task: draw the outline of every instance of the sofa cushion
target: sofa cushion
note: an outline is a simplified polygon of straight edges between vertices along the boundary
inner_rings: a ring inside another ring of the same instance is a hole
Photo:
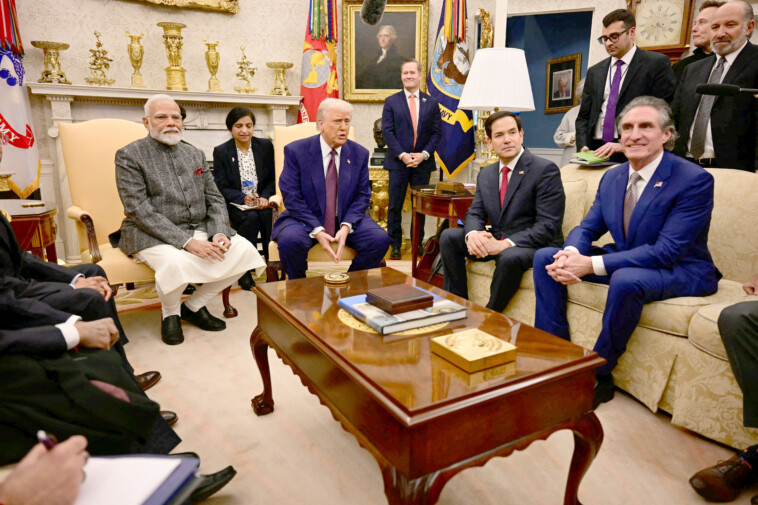
[[[730,300],[717,303],[700,308],[691,320],[689,328],[689,340],[692,345],[701,350],[711,355],[724,360],[728,359],[717,324],[718,319],[720,314],[723,309],[734,304],[746,301],[755,301],[757,297],[746,295],[743,292],[743,296],[730,299]]]
[[[648,328],[683,337],[687,337],[691,320],[697,311],[703,307],[740,297],[743,292],[740,284],[736,282],[722,279],[719,283],[719,288],[716,294],[703,297],[679,297],[646,304],[643,310],[639,325]],[[609,286],[587,282],[583,282],[569,286],[568,291],[569,301],[598,311],[603,313]]]
[[[584,204],[588,186],[586,180],[580,180],[568,181],[564,180],[563,185],[565,196],[565,210],[562,225],[562,231],[565,238],[574,227],[579,225],[584,216]]]

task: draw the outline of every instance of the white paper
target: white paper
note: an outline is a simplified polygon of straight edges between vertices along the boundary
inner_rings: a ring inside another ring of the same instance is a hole
[[[74,505],[141,505],[149,499],[152,495],[174,471],[181,463],[181,458],[149,457],[120,457],[112,458],[90,457],[85,465],[84,470],[86,476],[77,499]]]
[[[241,204],[231,203],[231,205],[243,211],[255,209],[259,208],[257,207],[259,206],[249,206],[245,204],[239,205]]]

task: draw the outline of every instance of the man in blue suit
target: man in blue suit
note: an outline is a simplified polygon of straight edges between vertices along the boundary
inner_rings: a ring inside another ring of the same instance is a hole
[[[614,386],[611,374],[640,318],[645,303],[681,296],[703,296],[715,293],[720,276],[706,247],[713,203],[713,177],[700,167],[663,150],[672,147],[676,136],[670,109],[663,100],[643,95],[631,101],[621,114],[618,123],[623,151],[629,161],[607,171],[601,179],[594,203],[582,223],[570,232],[562,249],[548,248],[539,250],[534,257],[534,279],[536,298],[535,327],[569,340],[570,336],[566,310],[568,285],[584,281],[609,285],[601,332],[593,349],[608,362],[598,369],[595,390],[595,406],[613,398]],[[614,242],[601,247],[591,245],[609,230]]]
[[[559,246],[563,240],[561,225],[565,206],[565,197],[559,170],[555,163],[533,155],[523,147],[524,134],[519,116],[511,112],[499,111],[492,114],[484,124],[489,147],[500,160],[485,167],[479,172],[474,200],[466,213],[464,228],[448,228],[441,235],[440,248],[444,270],[444,290],[468,299],[467,279],[465,259],[495,260],[496,266],[490,288],[490,298],[486,308],[502,312],[518,289],[523,273],[530,268],[536,250],[546,246]],[[489,221],[491,228],[486,230]]]
[[[384,168],[389,171],[389,206],[387,214],[387,228],[391,243],[391,259],[401,259],[400,248],[402,241],[401,214],[408,184],[414,186],[429,184],[431,172],[436,168],[433,154],[441,138],[441,114],[437,100],[419,89],[421,78],[421,66],[418,61],[411,59],[402,64],[401,75],[404,89],[385,100],[382,117],[382,132],[388,148],[385,159]],[[418,228],[412,232],[419,235],[419,245],[423,241],[424,215],[419,215]]]
[[[357,254],[350,267],[351,271],[378,267],[387,251],[390,242],[387,234],[365,213],[370,201],[370,191],[368,169],[368,151],[348,138],[353,107],[347,102],[337,99],[325,99],[318,108],[317,123],[321,134],[291,143],[284,148],[284,166],[279,179],[279,186],[286,209],[275,222],[271,237],[277,241],[283,268],[290,279],[305,278],[308,251],[318,243],[335,262],[339,261],[346,245],[356,250]],[[332,243],[337,244],[336,251],[331,248]]]

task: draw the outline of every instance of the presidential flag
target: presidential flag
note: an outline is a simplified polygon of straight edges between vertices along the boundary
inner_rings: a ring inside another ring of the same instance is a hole
[[[298,123],[315,121],[318,107],[325,98],[339,98],[339,90],[336,66],[337,22],[337,13],[336,0],[310,0],[308,23],[303,50],[301,74],[301,94],[303,98],[300,104],[298,119]]]
[[[22,64],[23,48],[19,34],[15,0],[0,0],[0,140],[3,144],[3,158],[0,167],[0,172],[12,174],[8,181],[11,189],[19,198],[26,198],[39,188],[39,180],[41,164],[35,141],[35,137],[30,124],[31,113],[27,90],[24,85],[24,69]]]
[[[437,33],[427,84],[428,92],[439,101],[442,119],[442,138],[435,153],[435,158],[443,170],[451,179],[475,157],[475,130],[471,112],[458,109],[458,103],[470,69],[470,64],[466,39],[466,0],[444,0]]]

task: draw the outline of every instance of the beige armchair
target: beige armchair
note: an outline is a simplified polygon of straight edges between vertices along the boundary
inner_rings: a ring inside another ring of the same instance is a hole
[[[124,212],[116,186],[114,158],[116,151],[129,143],[146,135],[145,127],[139,123],[118,119],[98,119],[74,124],[60,123],[59,127],[62,151],[73,205],[67,211],[67,216],[76,222],[82,261],[86,263],[96,263],[104,269],[111,284],[116,286],[154,280],[154,271],[144,264],[137,263],[117,248],[111,246],[108,239],[109,234],[119,229],[124,216]],[[237,316],[237,310],[229,304],[229,288],[223,291],[224,313],[226,318]]]
[[[284,147],[293,141],[309,137],[319,133],[316,122],[298,124],[286,127],[275,127],[273,140],[275,159],[275,171],[276,193],[270,200],[273,212],[273,221],[275,221],[281,212],[285,210],[279,187],[279,178],[283,168],[284,158]],[[277,243],[272,239],[269,243],[269,259],[267,267],[267,278],[269,282],[283,279],[286,274],[281,264]],[[309,252],[307,261],[330,261],[331,259],[321,247],[314,247]],[[355,256],[355,250],[345,246],[342,257],[343,260],[352,260]],[[351,127],[348,135],[349,139],[354,140],[354,128]],[[333,248],[336,252],[336,244],[332,244]]]

